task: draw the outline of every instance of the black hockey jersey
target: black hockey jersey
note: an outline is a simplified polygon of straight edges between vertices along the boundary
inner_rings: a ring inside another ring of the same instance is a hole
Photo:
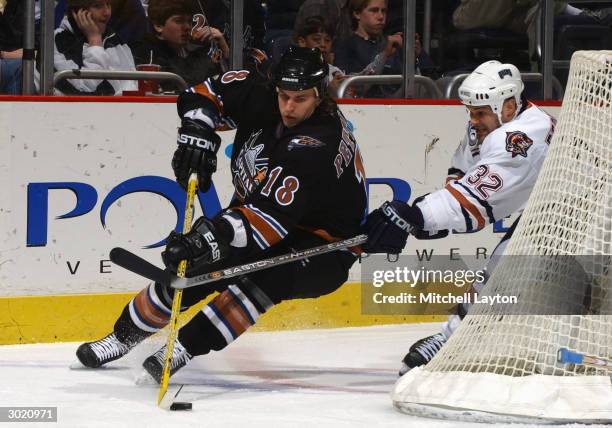
[[[237,128],[231,159],[231,170],[235,192],[233,201],[229,208],[239,213],[246,223],[250,248],[265,250],[282,240],[296,228],[309,231],[330,241],[356,236],[360,231],[360,225],[366,210],[366,177],[359,148],[346,120],[340,112],[328,113],[318,107],[311,117],[292,128],[284,127],[280,115],[275,88],[250,76],[249,71],[229,71],[222,76],[211,79],[190,89],[179,97],[178,104],[179,115],[202,119],[219,129]]]

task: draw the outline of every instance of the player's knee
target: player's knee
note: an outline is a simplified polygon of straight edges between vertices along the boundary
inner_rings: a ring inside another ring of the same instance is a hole
[[[262,314],[266,312],[275,303],[255,284],[246,278],[242,278],[237,285],[230,285],[209,303],[185,326],[180,330],[179,337],[180,341],[192,355],[202,355],[214,350],[219,351],[232,342],[254,324]]]
[[[350,268],[356,260],[355,256],[347,252],[347,253],[332,254],[327,256],[319,256],[318,260],[313,259],[311,262],[317,263],[312,268],[309,275],[305,275],[294,282],[294,286],[291,298],[315,298],[332,293],[341,287],[348,279]]]

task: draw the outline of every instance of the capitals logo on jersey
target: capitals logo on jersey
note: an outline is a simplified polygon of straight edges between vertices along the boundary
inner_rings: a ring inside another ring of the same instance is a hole
[[[262,131],[262,129],[256,132],[253,132],[242,148],[232,168],[232,172],[234,185],[237,195],[243,200],[255,191],[267,176],[269,158],[259,157],[264,148],[264,144],[255,144]]]
[[[290,151],[294,149],[303,148],[316,148],[325,146],[324,143],[314,138],[307,136],[299,136],[292,139],[288,144],[288,150]]]
[[[524,133],[519,131],[515,131],[511,132],[506,132],[506,150],[511,153],[513,158],[519,155],[526,158],[528,150],[533,145],[533,140]]]

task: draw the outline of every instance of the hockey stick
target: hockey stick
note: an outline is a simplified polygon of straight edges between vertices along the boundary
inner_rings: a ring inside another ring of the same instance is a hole
[[[237,276],[277,266],[283,264],[334,251],[359,245],[367,240],[367,235],[363,234],[354,237],[312,248],[236,266],[186,279],[174,276],[144,259],[122,248],[115,248],[111,251],[110,256],[112,262],[126,269],[145,277],[150,280],[179,289],[183,289]]]
[[[167,403],[168,400],[172,401],[174,397],[169,396],[169,399],[164,400],[167,391],[174,344],[178,334],[178,330],[177,325],[180,312],[182,296],[182,290],[176,290],[173,297],[171,317],[169,324],[169,332],[166,350],[166,355],[164,368],[161,379],[157,403],[159,407],[166,408],[170,408],[171,403]],[[182,232],[184,235],[190,231],[193,217],[193,206],[198,184],[198,180],[197,173],[191,173],[188,181],[185,214]],[[185,275],[187,264],[187,260],[182,260],[179,264],[177,272],[177,276],[182,279]]]
[[[571,351],[566,348],[560,348],[558,351],[557,358],[558,362],[565,364],[578,364],[591,366],[605,369],[612,370],[612,360],[598,357],[585,355],[580,353]]]
[[[174,276],[173,274],[168,271],[161,269],[153,264],[131,252],[120,247],[115,247],[110,252],[110,259],[113,263],[150,280],[165,285],[169,285]]]
[[[248,273],[266,269],[295,261],[349,247],[353,247],[365,242],[367,239],[367,235],[363,234],[351,238],[299,251],[265,259],[212,272],[207,273],[189,278],[174,277],[171,281],[170,286],[178,290],[180,290],[242,275]]]

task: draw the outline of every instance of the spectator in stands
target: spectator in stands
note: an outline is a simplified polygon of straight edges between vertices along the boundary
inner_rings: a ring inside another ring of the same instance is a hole
[[[135,70],[134,60],[129,47],[121,39],[118,35],[112,32],[108,25],[111,15],[111,0],[67,0],[66,16],[55,33],[54,65],[56,70],[76,69],[91,70],[117,70],[126,71]],[[56,86],[56,92],[67,95],[119,95],[125,90],[137,90],[136,81],[97,79],[67,79],[59,82]]]
[[[482,0],[462,0],[453,13],[453,24],[457,29],[466,30],[477,28],[503,28],[521,34],[525,33],[536,17],[542,2],[538,0],[497,0],[493,2]],[[609,25],[609,9],[592,10],[574,7],[565,0],[554,0],[555,16],[578,17],[575,22],[579,23]]]
[[[535,60],[536,45],[538,37],[537,32],[538,13],[541,7],[541,0],[499,0],[493,1],[481,0],[462,0],[453,13],[453,25],[460,30],[469,30],[477,28],[504,29],[519,34],[527,34],[529,41],[529,51],[531,59]],[[587,24],[601,24],[605,22],[606,15],[605,11],[593,11],[577,8],[571,5],[565,0],[554,0],[554,12],[557,17],[563,16],[564,23]]]
[[[148,21],[147,21],[145,9],[140,0],[111,0],[111,5],[112,11],[111,18],[108,24],[110,28],[114,29],[124,42],[129,43],[140,41],[144,36],[147,30]],[[65,13],[67,0],[56,0],[56,9],[55,7],[56,23],[55,28],[59,27],[61,20]]]
[[[148,22],[146,14],[142,4],[140,0],[111,0],[112,12],[111,18],[108,25],[115,30],[122,40],[129,44],[142,40],[146,33],[148,26]]]
[[[383,32],[387,16],[387,0],[350,0],[349,11],[352,18],[354,33],[345,41],[337,45],[335,49],[335,65],[349,74],[377,75],[382,74],[403,74],[402,57],[403,35],[399,32],[385,36]],[[417,73],[421,74],[425,70],[433,70],[433,63],[425,51],[421,49],[420,41],[418,34],[415,43],[415,49]],[[391,96],[391,87],[379,87],[368,91],[366,95],[370,97]]]
[[[349,0],[305,0],[298,10],[295,20],[295,28],[302,27],[307,19],[316,16],[324,17],[333,32],[336,41],[345,40],[352,34],[351,20],[346,10],[349,4]]]
[[[261,0],[244,0],[243,23],[244,45],[246,51],[252,48],[264,50],[264,38],[266,34],[265,19],[265,13]],[[198,12],[204,14],[209,25],[220,30],[229,41],[231,35],[231,17],[230,2],[226,0],[197,0],[199,5]]]
[[[142,43],[132,46],[136,64],[146,64],[151,63],[160,65],[162,71],[175,73],[182,77],[190,86],[202,82],[212,75],[218,74],[221,70],[219,62],[215,62],[209,55],[209,47],[201,46],[190,46],[190,42],[205,43],[216,39],[224,56],[229,56],[229,48],[221,32],[216,28],[204,25],[192,26],[192,20],[195,9],[194,3],[190,0],[149,0],[148,11],[152,32],[146,36]],[[164,91],[175,91],[179,89],[173,81],[161,81],[160,85]]]
[[[387,21],[385,25],[384,34],[393,34],[397,32],[402,32],[404,28],[404,18],[403,14],[404,0],[387,0]],[[438,8],[438,3],[434,3],[435,7]],[[418,5],[425,2],[417,2],[417,6]]]
[[[0,14],[0,93],[4,94],[17,95],[21,93],[22,53],[22,41],[23,33],[22,29],[23,13],[22,1],[10,0],[3,4],[3,8]]]
[[[300,26],[296,28],[294,35],[294,43],[301,47],[318,48],[322,53],[329,66],[328,90],[331,96],[336,96],[339,85],[346,77],[342,70],[333,65],[334,59],[334,54],[332,48],[334,37],[334,31],[330,24],[321,16],[312,16],[302,21]]]
[[[296,16],[303,0],[266,0],[267,9],[265,25],[266,25],[265,44],[265,49],[274,61],[278,61],[283,52],[274,53],[273,45],[279,40],[290,40],[295,26]]]
[[[25,4],[24,0],[2,0],[2,13],[0,13],[0,93],[15,95],[22,93],[22,65]],[[35,0],[35,43],[37,47],[40,35],[40,15],[41,11],[40,0]],[[56,16],[55,27],[59,26],[65,10],[65,0],[56,1],[55,12]]]

